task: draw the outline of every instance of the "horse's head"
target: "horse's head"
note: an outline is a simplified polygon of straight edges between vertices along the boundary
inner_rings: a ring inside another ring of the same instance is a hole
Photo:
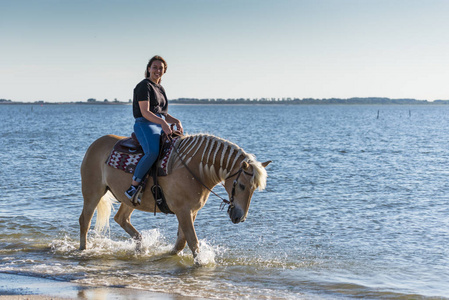
[[[228,176],[225,181],[224,186],[230,198],[230,202],[228,212],[232,222],[235,224],[242,222],[246,219],[250,204],[252,195],[256,189],[262,190],[265,188],[267,175],[265,168],[271,161],[260,163],[253,160],[245,160],[241,162],[238,171],[237,169]]]

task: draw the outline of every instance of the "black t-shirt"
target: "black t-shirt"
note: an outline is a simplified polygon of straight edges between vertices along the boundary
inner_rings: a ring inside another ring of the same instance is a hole
[[[134,118],[144,117],[143,116],[140,110],[139,103],[137,102],[144,101],[150,101],[150,111],[156,114],[166,115],[168,111],[168,103],[164,88],[160,85],[154,83],[148,79],[144,79],[139,83],[135,86],[133,97],[133,112]]]

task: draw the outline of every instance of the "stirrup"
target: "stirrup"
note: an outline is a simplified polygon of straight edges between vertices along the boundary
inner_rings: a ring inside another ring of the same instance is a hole
[[[141,197],[142,189],[142,185],[139,185],[136,191],[131,199],[133,206],[136,206],[141,204]]]

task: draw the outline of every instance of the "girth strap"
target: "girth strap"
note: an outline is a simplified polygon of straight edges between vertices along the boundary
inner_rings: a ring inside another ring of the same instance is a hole
[[[156,216],[156,204],[159,209],[162,212],[166,214],[174,214],[169,208],[167,203],[161,186],[159,184],[158,186],[157,177],[157,167],[153,167],[151,168],[151,172],[153,179],[153,186],[151,187],[151,191],[153,195],[155,202],[154,213]]]

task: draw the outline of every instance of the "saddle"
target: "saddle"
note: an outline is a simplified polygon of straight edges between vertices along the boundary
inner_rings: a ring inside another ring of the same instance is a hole
[[[119,140],[114,146],[113,150],[120,152],[130,154],[143,153],[143,149],[138,141],[136,136],[134,132],[133,132],[131,136],[127,138]]]
[[[162,189],[157,182],[157,176],[167,176],[167,162],[172,150],[173,142],[183,134],[178,131],[175,131],[172,125],[172,134],[169,138],[163,131],[160,138],[160,146],[158,158],[145,177],[142,183],[141,183],[135,196],[132,200],[133,205],[141,204],[138,197],[144,190],[149,177],[153,177],[153,186],[150,188],[155,200],[155,207],[157,205],[160,211],[167,214],[173,214],[166,202]],[[130,137],[119,140],[115,145],[106,163],[112,167],[123,170],[128,173],[134,173],[135,168],[140,159],[144,154],[141,146],[134,132]]]

